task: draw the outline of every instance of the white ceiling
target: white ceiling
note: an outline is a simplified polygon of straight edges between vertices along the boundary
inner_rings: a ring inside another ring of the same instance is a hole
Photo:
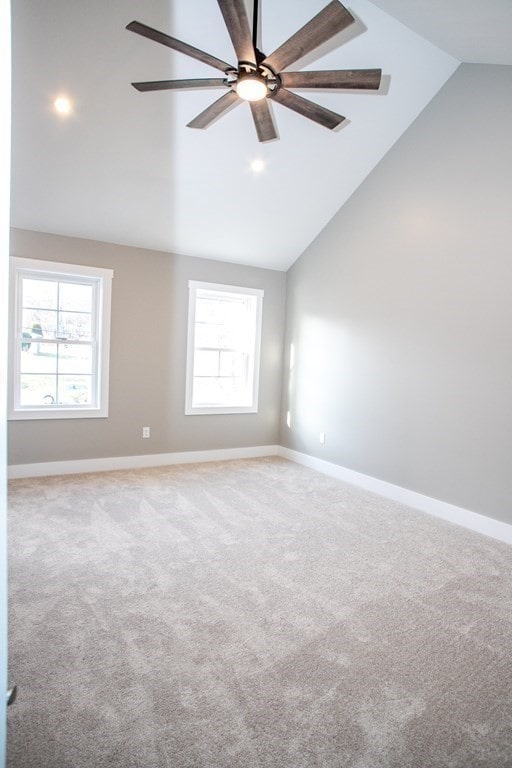
[[[462,62],[504,65],[512,65],[512,0],[415,0],[409,3],[402,0],[373,0],[374,4]]]
[[[13,5],[13,226],[286,270],[312,241],[459,65],[459,58],[444,52],[383,11],[383,8],[442,44],[453,54],[464,51],[464,60],[479,60],[486,55],[483,39],[475,59],[470,59],[472,32],[445,10],[449,2],[418,0],[413,5],[398,0],[352,0],[346,3],[358,22],[291,69],[382,68],[385,81],[380,93],[302,92],[302,94],[348,117],[344,128],[331,132],[275,103],[274,110],[280,141],[258,144],[248,107],[245,103],[225,115],[204,132],[186,128],[186,123],[220,95],[217,91],[139,93],[129,83],[134,80],[219,76],[207,66],[125,30],[126,24],[134,18],[235,64],[235,57],[216,0],[17,0]],[[327,0],[262,0],[262,48],[268,54],[327,4]],[[66,92],[75,102],[72,117],[63,120],[52,111],[52,99]],[[495,7],[510,23],[510,0],[486,0],[486,15]],[[255,157],[265,161],[265,170],[257,176],[248,168]],[[429,19],[428,8],[443,7],[443,18]],[[464,2],[478,17],[485,12],[474,2]],[[499,17],[493,27],[501,30]]]

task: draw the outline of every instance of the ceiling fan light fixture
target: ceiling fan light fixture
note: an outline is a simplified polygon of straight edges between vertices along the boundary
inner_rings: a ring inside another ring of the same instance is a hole
[[[249,101],[259,101],[266,97],[268,93],[268,88],[265,79],[260,75],[256,73],[248,73],[250,74],[240,76],[236,84],[236,91],[238,96],[244,100]]]

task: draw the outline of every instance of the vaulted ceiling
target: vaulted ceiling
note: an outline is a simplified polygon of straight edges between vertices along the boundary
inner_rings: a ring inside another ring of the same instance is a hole
[[[76,0],[17,0],[13,5],[13,157],[12,222],[14,226],[278,269],[287,269],[327,223],[463,61],[512,64],[512,4],[507,0],[469,1],[419,0],[412,4],[394,0],[353,0],[347,5],[357,22],[291,68],[330,69],[383,68],[383,82],[379,92],[318,92],[302,94],[348,118],[334,133],[276,104],[272,106],[280,140],[259,144],[247,103],[229,112],[205,131],[186,128],[186,124],[218,96],[213,91],[138,92],[130,86],[131,81],[218,76],[210,67],[125,30],[125,25],[134,18],[225,60],[237,62],[216,0],[88,0],[87,4]],[[261,0],[261,48],[268,54],[326,5],[327,0]],[[66,119],[57,115],[51,104],[62,93],[72,99],[72,112]],[[250,169],[252,161],[261,159],[264,169],[257,174]]]

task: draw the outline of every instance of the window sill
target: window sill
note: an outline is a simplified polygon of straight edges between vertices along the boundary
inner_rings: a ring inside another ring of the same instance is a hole
[[[45,420],[84,418],[103,418],[108,417],[108,409],[104,408],[71,408],[67,409],[61,408],[57,409],[45,408],[39,409],[22,409],[11,411],[8,416],[8,421],[27,420],[34,420],[47,419]]]
[[[220,406],[218,407],[187,407],[185,410],[185,416],[194,415],[218,415],[241,414],[253,414],[258,412],[258,406],[242,406],[224,407]]]

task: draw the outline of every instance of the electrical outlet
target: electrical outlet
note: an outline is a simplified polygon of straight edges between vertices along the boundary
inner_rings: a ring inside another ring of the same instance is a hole
[[[150,438],[150,428],[149,426],[147,427],[143,427],[142,433],[142,437],[145,438]]]
[[[321,432],[319,436],[319,440],[320,444],[325,444],[325,439],[326,435],[325,432]]]

